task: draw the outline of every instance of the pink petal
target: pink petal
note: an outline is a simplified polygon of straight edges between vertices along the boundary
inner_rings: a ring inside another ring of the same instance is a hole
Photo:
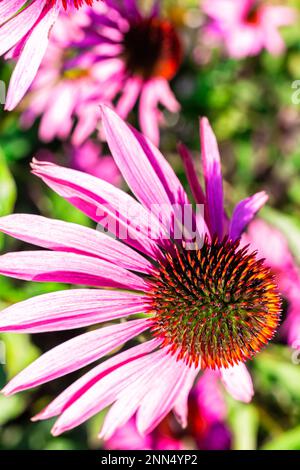
[[[148,237],[151,233],[155,239],[159,239],[160,233],[159,228],[149,213],[135,200],[124,192],[110,184],[93,176],[74,170],[61,167],[45,162],[39,162],[34,160],[32,164],[33,169],[33,173],[42,178],[44,182],[56,192],[94,220],[104,226],[108,226],[111,232],[123,239],[126,243],[155,258],[157,254],[157,246],[155,242]]]
[[[10,49],[24,37],[32,27],[41,14],[44,7],[44,1],[34,2],[5,24],[1,25],[0,30],[0,55],[2,55]]]
[[[4,255],[0,256],[0,274],[10,277],[39,282],[58,282],[101,287],[114,287],[131,289],[136,290],[147,290],[149,285],[140,277],[126,270],[106,261],[73,253],[52,252],[44,251],[23,251],[25,252],[8,253]]]
[[[250,402],[254,394],[253,383],[250,375],[245,365],[244,364],[240,364],[229,368],[224,368],[220,369],[221,379],[225,387],[228,392],[234,399],[248,403]]]
[[[206,200],[209,219],[209,225],[212,235],[216,234],[221,240],[223,237],[223,215],[224,211],[223,204],[223,191],[221,167],[220,156],[216,138],[207,119],[203,118],[200,122],[201,153],[206,189]]]
[[[28,214],[15,214],[0,218],[0,231],[31,244],[57,251],[71,252],[101,258],[124,268],[146,273],[153,273],[153,267],[151,263],[132,249],[96,229],[94,230],[80,225],[57,220],[49,219],[41,216]]]
[[[173,407],[179,395],[186,378],[189,368],[183,361],[177,361],[175,357],[170,355],[165,355],[164,365],[160,367],[160,371],[151,382],[148,390],[141,402],[137,414],[137,429],[141,434],[145,434],[151,432]]]
[[[74,403],[92,387],[96,383],[116,369],[120,368],[126,363],[135,361],[137,358],[142,357],[156,348],[159,344],[159,340],[155,339],[150,341],[140,344],[116,355],[110,358],[96,367],[92,369],[87,373],[81,377],[66,389],[57,397],[41,412],[32,419],[35,421],[41,419],[48,419],[58,415],[61,413]]]
[[[152,353],[140,357],[133,361],[128,362],[107,374],[99,381],[98,381],[83,394],[72,404],[64,411],[55,424],[52,432],[55,436],[77,426],[91,417],[115,401],[122,390],[127,388],[131,384],[137,381],[141,373],[150,366],[153,361]]]
[[[59,12],[60,7],[58,4],[51,8],[39,21],[27,39],[11,78],[7,96],[5,110],[12,110],[19,102],[21,100],[31,84],[36,74],[47,48],[49,32],[57,17]],[[36,9],[36,1],[32,6]],[[10,25],[11,21],[6,24]]]
[[[51,90],[50,100],[49,101],[45,111],[42,116],[39,129],[39,135],[40,139],[47,143],[52,141],[55,137],[59,137],[62,139],[67,138],[72,129],[73,123],[72,114],[76,105],[76,94],[78,94],[78,90],[74,89],[74,84],[62,82],[57,85],[54,90]]]
[[[23,6],[24,6],[25,0],[2,0],[0,3],[0,24],[3,23],[11,17]]]
[[[245,199],[239,202],[235,208],[233,214],[230,226],[229,233],[230,237],[234,240],[238,239],[259,210],[261,209],[268,199],[267,194],[263,191],[258,193],[257,193],[252,196]]]
[[[205,196],[201,187],[196,171],[192,155],[184,144],[178,144],[178,150],[183,162],[188,181],[194,198],[197,204],[205,204]]]
[[[140,372],[136,379],[123,389],[117,396],[116,402],[112,406],[107,414],[99,437],[106,440],[110,438],[119,427],[124,426],[127,422],[135,413],[141,401],[149,389],[149,385],[156,377],[160,368],[164,366],[165,358],[165,354],[161,350],[151,354],[151,360],[149,357],[149,365],[142,370]]]
[[[122,91],[122,94],[117,104],[116,109],[117,113],[123,118],[125,119],[134,106],[138,98],[141,89],[142,83],[140,79],[135,77],[135,78],[128,79]]]
[[[22,371],[7,384],[2,392],[7,395],[31,388],[50,381],[79,369],[101,358],[116,348],[147,329],[150,326],[149,319],[142,319],[105,327],[83,334],[72,339],[56,347],[44,354]]]
[[[147,299],[137,294],[124,292],[93,289],[77,289],[75,290],[60,291],[34,297],[8,307],[0,312],[0,331],[4,332],[27,333],[33,333],[51,331],[55,331],[78,328],[119,318],[143,312],[147,309]]]
[[[194,367],[190,367],[186,375],[186,377],[181,389],[176,400],[174,404],[174,412],[178,421],[184,429],[187,425],[188,411],[188,397],[197,375],[200,369],[195,369]]]

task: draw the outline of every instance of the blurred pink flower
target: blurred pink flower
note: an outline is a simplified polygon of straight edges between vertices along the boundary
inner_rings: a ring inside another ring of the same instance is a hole
[[[262,220],[255,220],[249,226],[247,233],[244,233],[241,240],[241,244],[251,244],[251,249],[258,249],[258,255],[265,258],[266,262],[276,277],[276,281],[282,294],[288,302],[288,307],[287,318],[283,326],[283,332],[287,333],[288,342],[291,346],[295,344],[295,347],[300,348],[300,270],[289,248],[287,240],[281,232],[273,226]]]
[[[55,138],[66,139],[72,134],[72,144],[78,146],[82,144],[96,128],[100,117],[99,103],[101,102],[98,74],[98,67],[95,63],[95,56],[89,51],[81,51],[80,44],[85,38],[84,25],[88,24],[89,20],[84,10],[66,14],[61,14],[51,32],[51,37],[46,53],[28,94],[24,99],[21,105],[25,109],[21,117],[21,122],[24,128],[31,127],[36,118],[41,116],[39,127],[39,136],[42,141],[49,142]]]
[[[71,147],[69,152],[71,159],[71,164],[72,168],[85,172],[100,178],[110,183],[115,186],[120,186],[121,182],[121,176],[117,166],[116,165],[113,158],[109,155],[102,155],[100,146],[94,141],[89,140],[79,147]]]
[[[10,381],[2,391],[8,395],[48,382],[97,361],[143,332],[144,342],[112,356],[89,371],[64,391],[34,419],[43,419],[59,416],[52,433],[57,435],[80,424],[110,405],[101,433],[102,437],[109,438],[135,414],[138,432],[144,434],[151,432],[172,409],[183,428],[187,424],[188,396],[200,369],[213,368],[228,391],[237,399],[250,401],[253,394],[252,381],[244,362],[260,350],[272,337],[278,324],[280,312],[280,298],[270,272],[259,259],[238,244],[241,233],[266,201],[266,193],[258,193],[240,202],[234,210],[230,223],[224,215],[223,189],[220,158],[216,139],[206,118],[201,120],[200,129],[205,192],[201,187],[193,168],[193,162],[187,149],[181,148],[195,201],[205,207],[205,212],[195,214],[184,189],[171,167],[151,141],[129,126],[110,108],[103,107],[102,125],[113,157],[130,189],[137,199],[106,182],[93,176],[46,162],[32,161],[33,173],[38,176],[51,188],[98,223],[108,229],[114,238],[101,231],[35,215],[18,214],[0,218],[0,230],[11,236],[47,249],[10,253],[0,256],[0,274],[24,280],[51,281],[97,287],[97,289],[70,289],[35,297],[7,308],[0,314],[0,331],[31,333],[72,329],[110,321],[142,313],[142,317],[92,330],[61,344],[43,355]]]
[[[174,113],[179,110],[179,106],[169,86],[169,80],[175,75],[181,60],[181,46],[175,29],[168,21],[161,18],[157,7],[146,17],[142,16],[134,0],[129,4],[122,0],[107,2],[109,6],[103,4],[95,4],[93,8],[77,11],[70,15],[61,15],[52,31],[50,44],[37,76],[31,88],[31,92],[24,102],[23,124],[30,127],[37,116],[42,115],[39,131],[40,137],[43,141],[49,141],[56,137],[64,139],[70,135],[76,122],[72,138],[73,145],[80,145],[97,127],[100,115],[99,104],[116,102],[116,111],[125,119],[139,99],[139,121],[143,132],[157,144],[159,140],[159,126],[163,117],[158,105],[161,104]]]
[[[10,81],[6,102],[6,109],[11,110],[17,105],[27,91],[35,76],[47,48],[50,30],[57,19],[61,10],[64,9],[80,8],[83,4],[92,5],[93,0],[0,0],[0,56],[6,54],[6,58],[18,59],[18,61]]]
[[[255,0],[204,0],[203,7],[204,11],[211,20],[207,27],[207,32],[213,37],[219,38],[224,43],[228,53],[230,56],[237,59],[258,54],[263,48],[267,49],[269,53],[276,55],[282,53],[285,48],[284,42],[278,30],[279,27],[289,25],[296,21],[296,11],[289,7],[269,4],[265,1]]]
[[[141,435],[138,431],[136,425],[135,418],[131,418],[125,425],[117,429],[113,435],[105,442],[105,449],[112,450],[183,450],[184,446],[180,438],[173,437],[169,424],[170,417],[168,415],[157,428],[156,428],[150,433],[146,435]]]
[[[169,20],[162,17],[158,1],[153,1],[152,11],[146,15],[139,9],[137,0],[108,0],[105,12],[102,5],[95,5],[94,9],[89,14],[91,21],[87,35],[91,34],[87,44],[96,55],[99,66],[99,72],[102,76],[103,101],[112,102],[117,98],[116,110],[121,117],[125,119],[138,101],[139,122],[142,132],[157,145],[159,141],[159,124],[163,122],[163,116],[158,105],[162,105],[172,112],[179,111],[180,106],[170,88],[169,83],[176,73],[181,63],[182,57],[181,43],[175,28]]]

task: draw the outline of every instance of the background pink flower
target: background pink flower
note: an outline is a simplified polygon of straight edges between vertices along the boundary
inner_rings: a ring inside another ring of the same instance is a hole
[[[23,104],[26,110],[22,119],[28,128],[36,117],[41,116],[39,135],[42,140],[49,141],[56,137],[65,139],[70,135],[76,122],[72,138],[73,145],[80,145],[97,127],[99,120],[99,103],[116,103],[116,110],[124,119],[139,101],[139,122],[143,132],[156,144],[159,140],[159,126],[163,121],[163,116],[159,108],[160,103],[172,112],[179,111],[179,106],[169,86],[169,81],[176,73],[181,61],[181,44],[174,26],[167,20],[162,18],[156,4],[151,12],[146,16],[140,12],[135,1],[131,2],[131,8],[127,8],[125,1],[113,1],[99,4],[95,4],[93,8],[77,11],[72,14],[61,15],[52,31],[50,43],[45,57],[30,92]]]
[[[62,8],[67,9],[75,7],[77,8],[85,4],[91,5],[93,0],[32,0],[28,2],[24,0],[2,0],[0,4],[0,55],[6,54],[6,58],[18,59],[14,72],[11,78],[10,84],[6,101],[6,109],[11,110],[17,105],[27,91],[35,76],[48,45],[49,33],[59,14]]]
[[[289,248],[288,243],[283,234],[273,226],[258,218],[250,224],[247,231],[242,237],[242,244],[246,244],[250,243],[252,248],[258,250],[258,255],[265,258],[268,265],[269,265],[276,277],[276,281],[282,294],[288,302],[287,318],[283,326],[283,331],[287,334],[288,342],[291,346],[295,345],[295,347],[300,348],[300,270]]]
[[[39,127],[39,136],[42,141],[49,142],[55,138],[66,139],[72,134],[72,143],[77,146],[82,144],[96,128],[100,117],[99,104],[101,100],[100,86],[95,55],[89,51],[82,51],[80,47],[81,41],[85,41],[86,37],[83,27],[90,22],[84,10],[76,11],[71,14],[61,14],[51,32],[51,38],[43,61],[28,94],[23,101],[21,105],[24,111],[21,117],[21,123],[26,128],[30,128],[37,117],[41,116]]]
[[[296,21],[296,11],[289,7],[268,4],[268,1],[252,0],[204,0],[203,4],[203,8],[205,12],[210,19],[207,29],[208,33],[224,42],[227,51],[230,56],[237,59],[258,54],[264,48],[274,55],[282,53],[285,48],[284,42],[278,30],[282,26],[286,26]]]

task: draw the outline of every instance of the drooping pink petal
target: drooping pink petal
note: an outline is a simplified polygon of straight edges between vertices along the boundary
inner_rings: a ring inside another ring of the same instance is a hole
[[[54,425],[52,432],[55,436],[64,432],[77,426],[105,408],[116,400],[120,392],[137,381],[141,373],[153,363],[153,354],[156,355],[156,352],[139,357],[132,361],[126,363],[107,374],[82,394],[74,403],[67,407]],[[161,352],[159,350],[157,354]]]
[[[132,128],[129,128],[109,107],[103,107],[103,120],[106,136],[114,158],[128,184],[137,197],[142,203],[146,207],[156,215],[164,226],[168,235],[174,228],[174,224],[177,219],[176,209],[184,207],[185,205],[191,207],[187,196],[182,186],[171,167],[155,146],[147,139]]]
[[[131,248],[100,231],[91,229],[80,225],[47,218],[41,216],[29,214],[14,214],[0,218],[0,231],[25,242],[45,248],[57,251],[71,252],[100,258],[124,268],[146,273],[153,271],[153,267],[151,263]]]
[[[232,367],[220,369],[221,379],[225,387],[228,392],[234,399],[248,403],[250,402],[254,394],[254,392],[252,380],[247,368],[244,364],[240,364]]]
[[[72,339],[56,347],[44,354],[22,371],[7,384],[3,390],[4,395],[8,395],[37,386],[50,381],[79,369],[101,358],[116,348],[147,329],[151,325],[148,319],[141,319],[106,327],[83,334]]]
[[[214,134],[207,119],[203,118],[200,122],[201,154],[205,181],[206,189],[206,201],[209,220],[209,225],[212,235],[217,235],[221,240],[223,237],[223,217],[224,211],[222,178],[220,156],[217,142]]]
[[[0,256],[0,274],[10,277],[39,282],[60,282],[73,284],[103,287],[113,287],[144,291],[147,290],[147,283],[140,277],[126,270],[106,261],[74,253],[70,253],[43,251],[25,251],[21,252],[10,253]]]
[[[153,240],[159,240],[161,235],[161,230],[157,223],[145,208],[130,196],[107,182],[88,174],[58,166],[45,162],[39,162],[34,160],[32,165],[34,174],[40,177],[48,186],[75,206],[95,221],[106,227],[119,238],[123,239],[126,243],[155,258],[157,254],[157,244]],[[148,238],[150,233],[153,239]]]
[[[18,303],[8,307],[0,312],[0,332],[29,333],[33,333],[64,330],[78,328],[140,313],[145,311],[147,306],[147,299],[137,294],[117,291],[112,291],[93,289],[78,289],[74,290],[61,291],[40,295]]]
[[[47,406],[46,408],[33,418],[34,421],[42,419],[48,419],[58,415],[61,413],[74,403],[90,388],[104,377],[129,362],[132,362],[154,350],[160,343],[158,339],[153,339],[153,340],[140,344],[116,355],[110,358],[96,367],[92,369],[87,373],[81,377],[66,389]]]
[[[124,119],[126,119],[129,113],[133,108],[138,98],[141,89],[142,83],[140,77],[134,77],[127,80],[122,91],[122,94],[116,106],[116,110],[118,114]]]
[[[115,402],[111,407],[106,417],[102,428],[99,437],[106,440],[110,438],[118,428],[126,424],[129,419],[134,415],[139,406],[141,401],[147,392],[149,385],[156,377],[160,368],[164,366],[165,356],[160,350],[155,353],[153,353],[148,366],[141,370],[136,379],[120,391]]]
[[[170,86],[168,81],[164,78],[157,78],[154,80],[155,84],[155,92],[157,100],[157,102],[161,104],[168,110],[173,113],[176,113],[180,111],[180,104],[176,99],[174,94]]]
[[[139,111],[139,117],[142,133],[149,138],[152,143],[157,146],[159,145],[159,123],[163,118],[159,106],[160,104],[173,113],[179,112],[180,106],[171,89],[167,80],[163,78],[153,78],[144,83],[140,96]]]
[[[57,136],[63,139],[68,137],[73,125],[73,120],[72,116],[76,103],[76,93],[78,96],[78,90],[70,83],[63,82],[58,84],[56,88],[52,92],[46,109],[42,116],[39,131],[39,136],[42,141],[47,143],[52,141]]]
[[[154,145],[159,146],[160,136],[159,127],[159,123],[162,119],[161,118],[161,112],[158,105],[158,99],[156,93],[155,86],[153,86],[152,81],[148,81],[150,82],[144,84],[140,95],[139,110],[139,120],[142,133],[151,141]]]
[[[196,377],[200,369],[195,369],[194,367],[190,367],[184,382],[176,400],[174,404],[174,412],[177,419],[183,428],[187,427],[188,409],[188,398]]]
[[[41,14],[44,7],[44,1],[34,2],[13,18],[8,22],[1,26],[0,31],[0,55],[2,55],[10,49],[23,38],[32,27]]]
[[[46,50],[48,43],[49,30],[54,23],[59,13],[60,6],[57,4],[48,11],[39,21],[30,34],[24,45],[20,56],[11,78],[7,95],[5,109],[8,110],[12,110],[19,102],[21,100],[31,84],[36,74]],[[32,5],[36,8],[36,2]]]
[[[7,1],[3,0],[0,3],[0,24],[3,23],[17,13],[20,8],[24,5],[24,0],[11,0]]]
[[[183,361],[177,361],[175,357],[167,354],[164,359],[164,365],[160,368],[161,372],[157,374],[148,386],[147,392],[144,396],[139,406],[137,413],[137,429],[142,435],[152,431],[164,417],[170,412],[173,407],[185,381],[189,369]]]
[[[235,208],[233,213],[229,231],[230,238],[234,240],[238,239],[259,210],[261,209],[268,199],[268,195],[263,191],[258,193],[257,193],[252,196],[245,199],[239,202]]]

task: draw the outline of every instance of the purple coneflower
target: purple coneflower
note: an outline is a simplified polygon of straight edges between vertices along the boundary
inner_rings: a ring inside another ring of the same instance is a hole
[[[204,0],[203,9],[209,17],[211,21],[208,25],[207,31],[224,43],[229,56],[239,59],[244,57],[258,55],[264,48],[270,53],[276,55],[281,54],[285,48],[285,43],[279,31],[280,27],[292,24],[296,21],[297,14],[295,9],[282,5],[273,5],[260,0]]]
[[[11,110],[17,105],[27,91],[35,76],[48,45],[49,33],[59,14],[62,9],[67,10],[74,8],[78,8],[84,5],[92,6],[93,0],[0,0],[0,56],[6,54],[6,58],[10,58],[19,59],[11,79],[6,102],[6,109]]]
[[[130,5],[123,1],[94,4],[93,8],[82,9],[71,14],[62,14],[52,30],[48,48],[37,75],[24,102],[23,122],[27,128],[40,115],[39,137],[44,141],[49,141],[56,137],[64,139],[72,135],[73,145],[80,145],[97,128],[100,116],[99,107],[101,103],[116,103],[116,110],[122,118],[126,118],[128,114],[139,100],[139,121],[143,132],[157,144],[159,139],[159,125],[164,118],[158,105],[163,104],[169,111],[175,112],[179,110],[179,106],[169,86],[169,81],[176,73],[181,61],[181,44],[174,26],[167,20],[160,17],[159,8],[154,8],[146,17],[139,12],[135,0]]]
[[[0,331],[31,333],[72,329],[133,316],[127,321],[88,331],[50,350],[12,379],[4,389],[6,395],[37,386],[93,363],[142,333],[145,341],[105,360],[80,378],[48,405],[35,419],[44,419],[59,415],[52,434],[57,435],[80,424],[111,404],[100,436],[107,438],[136,414],[137,430],[143,434],[150,432],[172,409],[183,427],[187,422],[187,398],[200,369],[212,369],[219,375],[228,391],[236,398],[249,402],[253,394],[252,381],[243,362],[254,356],[272,337],[278,325],[280,314],[280,299],[270,271],[256,255],[238,246],[241,233],[267,199],[265,193],[259,193],[240,202],[236,207],[230,221],[225,217],[220,159],[216,140],[207,120],[202,118],[200,128],[205,192],[201,189],[188,151],[182,147],[189,181],[197,203],[205,205],[204,220],[200,212],[193,216],[197,236],[191,236],[191,225],[187,226],[180,239],[178,227],[186,221],[180,218],[182,211],[191,207],[185,191],[172,169],[156,147],[146,138],[130,127],[110,108],[103,108],[103,125],[109,147],[117,165],[136,199],[111,185],[93,176],[45,162],[32,162],[33,172],[51,188],[98,223],[108,228],[119,240],[100,231],[34,215],[11,215],[0,219],[0,229],[4,233],[50,250],[16,252],[3,255],[0,260],[0,274],[25,280],[52,281],[96,287],[99,289],[73,289],[42,295],[9,307],[0,313]]]
[[[249,244],[251,248],[258,251],[258,255],[264,258],[266,263],[274,274],[282,296],[287,300],[287,316],[283,326],[282,331],[287,337],[288,344],[295,349],[300,349],[300,270],[289,247],[288,242],[283,233],[263,220],[257,219],[252,222],[249,226],[247,232],[242,235],[241,244]]]
[[[118,114],[125,119],[138,101],[139,121],[143,133],[157,145],[159,139],[159,125],[163,120],[163,116],[159,108],[160,104],[171,112],[177,112],[180,107],[169,85],[170,80],[174,77],[181,63],[182,57],[182,48],[179,36],[173,24],[160,14],[159,3],[154,1],[152,11],[146,15],[139,10],[136,0],[130,2],[110,0],[103,4],[95,4],[93,9],[86,10],[91,22],[85,27],[85,36],[79,45],[81,53],[87,52],[94,55],[94,64],[97,64],[99,73],[99,87],[100,95],[97,102],[115,103]]]

